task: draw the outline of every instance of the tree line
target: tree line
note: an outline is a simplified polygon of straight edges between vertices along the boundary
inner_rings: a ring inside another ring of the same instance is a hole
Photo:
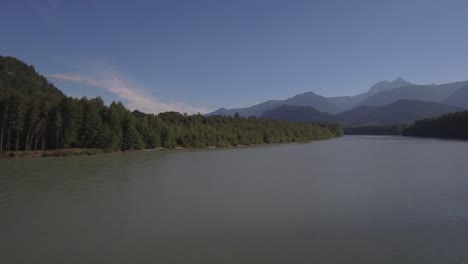
[[[80,99],[65,96],[62,92],[35,71],[34,66],[29,66],[14,58],[0,56],[0,151],[41,150],[55,150],[71,148],[96,148],[108,151],[182,147],[187,148],[200,148],[212,146],[220,147],[269,143],[300,142],[330,138],[342,135],[341,127],[331,124],[293,123],[253,118],[242,118],[237,115],[231,117],[192,115],[169,112],[157,114],[147,114],[126,109],[121,102],[112,102],[108,107],[100,97],[91,99],[84,97]]]
[[[468,110],[463,112],[457,112],[444,115],[436,118],[426,119],[421,120],[417,121],[411,126],[407,128],[402,131],[402,135],[407,136],[430,137],[445,138],[464,139],[468,139]]]
[[[403,125],[390,125],[386,126],[382,125],[378,126],[368,126],[348,127],[343,127],[344,134],[347,135],[401,135],[402,131],[409,125],[401,124]]]
[[[270,143],[299,142],[331,138],[343,134],[339,126],[330,124],[289,123],[265,119],[218,116],[189,115],[172,112],[161,113],[156,115],[127,110],[121,102],[113,102],[107,107],[101,98],[89,99],[85,98],[79,99],[69,97],[57,98],[45,96],[32,98],[14,94],[0,98],[0,151],[39,150],[74,148],[98,148],[108,150],[128,150],[149,149],[161,147],[168,148],[182,147],[187,148],[201,148],[211,146],[217,147]]]

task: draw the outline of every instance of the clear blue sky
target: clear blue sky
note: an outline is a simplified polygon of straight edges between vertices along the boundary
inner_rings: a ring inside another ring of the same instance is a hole
[[[108,102],[115,99],[124,101],[129,107],[152,111],[174,107],[181,111],[213,110],[217,108],[246,106],[269,99],[283,99],[308,90],[326,96],[353,95],[366,90],[377,81],[393,79],[400,76],[414,83],[437,83],[468,80],[468,0],[350,0],[334,1],[218,0],[119,1],[115,0],[90,1],[34,0],[5,0],[0,10],[1,35],[0,54],[18,57],[36,68],[66,93],[73,96],[101,96]]]

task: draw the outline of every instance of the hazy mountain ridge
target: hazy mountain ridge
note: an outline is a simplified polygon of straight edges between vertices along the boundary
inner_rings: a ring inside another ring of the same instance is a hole
[[[282,106],[269,110],[265,111],[261,118],[274,119],[293,122],[335,122],[336,116],[332,114],[328,113],[321,112],[312,107],[304,106],[282,105]]]
[[[312,92],[306,92],[284,100],[271,100],[248,107],[243,108],[229,109],[222,108],[206,115],[233,115],[239,112],[239,115],[245,117],[252,116],[261,117],[265,111],[270,110],[283,105],[291,105],[310,106],[319,109],[320,111],[332,113],[338,113],[339,109],[325,97],[316,94]]]
[[[384,81],[377,83],[373,86],[371,88],[368,92],[369,95],[372,95],[381,92],[397,88],[409,85],[411,85],[411,83],[405,80],[400,77],[397,78],[397,79],[391,82],[387,81]]]
[[[231,109],[221,108],[211,113],[206,114],[209,116],[212,115],[217,115],[234,116],[237,112],[241,116],[245,117],[252,116],[260,116],[264,111],[275,108],[282,105],[283,104],[281,100],[270,100],[265,102],[254,105],[250,107],[243,108],[239,108]]]
[[[382,106],[393,102],[401,99],[414,100],[433,102],[447,103],[446,99],[463,87],[468,85],[468,81],[436,85],[410,85],[397,88],[381,92],[371,96],[367,98],[362,102],[358,105],[365,105]]]
[[[367,92],[352,96],[323,97],[312,92],[306,92],[284,100],[272,100],[249,107],[233,109],[228,109],[222,108],[206,115],[233,115],[237,113],[242,116],[252,116],[261,117],[268,111],[284,105],[312,107],[319,112],[335,114],[348,111],[361,106],[385,106],[401,100],[423,101],[439,103],[464,108],[468,107],[468,88],[468,81],[456,82],[443,84],[415,85],[399,77],[393,81],[385,81],[379,82],[372,86]],[[273,114],[270,112],[266,116]]]
[[[338,107],[339,107],[341,111],[345,111],[351,109],[359,104],[367,98],[376,94],[398,88],[405,86],[412,85],[411,83],[405,80],[399,77],[393,81],[382,81],[375,84],[366,92],[353,96],[349,96],[329,97],[328,100],[333,103]]]
[[[461,108],[433,102],[428,102],[402,99],[384,106],[368,106],[364,105],[345,112],[340,113],[335,115],[327,113],[323,113],[311,107],[297,106],[292,106],[284,105],[274,109],[265,112],[262,118],[275,119],[284,121],[299,122],[326,122],[337,123],[343,126],[362,126],[385,125],[395,125],[399,124],[410,123],[418,119],[434,117],[445,114],[465,110]]]
[[[462,107],[468,109],[468,83],[467,85],[457,90],[443,101],[444,103],[455,106]]]
[[[393,125],[413,122],[418,119],[435,117],[444,114],[464,110],[461,108],[442,104],[435,102],[429,102],[413,100],[402,99],[383,106],[373,106],[363,105],[348,111],[341,113],[338,117],[338,122],[344,126]]]

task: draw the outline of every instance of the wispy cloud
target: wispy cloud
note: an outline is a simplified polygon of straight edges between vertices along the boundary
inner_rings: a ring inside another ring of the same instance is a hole
[[[157,113],[169,111],[174,111],[191,114],[208,112],[206,109],[193,107],[181,102],[162,102],[157,98],[147,93],[147,89],[140,85],[131,82],[123,74],[112,72],[107,72],[104,74],[96,75],[88,75],[68,73],[62,73],[46,75],[49,79],[72,83],[79,83],[103,89],[115,95],[123,101],[127,107],[133,110],[137,109],[144,112],[151,113]]]

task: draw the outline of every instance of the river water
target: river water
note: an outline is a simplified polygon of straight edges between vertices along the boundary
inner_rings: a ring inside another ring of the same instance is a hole
[[[0,263],[11,263],[256,263],[468,263],[468,142],[444,140],[395,137],[346,136],[338,139],[294,145],[276,145],[247,148],[189,151],[119,153],[85,157],[0,160]]]

